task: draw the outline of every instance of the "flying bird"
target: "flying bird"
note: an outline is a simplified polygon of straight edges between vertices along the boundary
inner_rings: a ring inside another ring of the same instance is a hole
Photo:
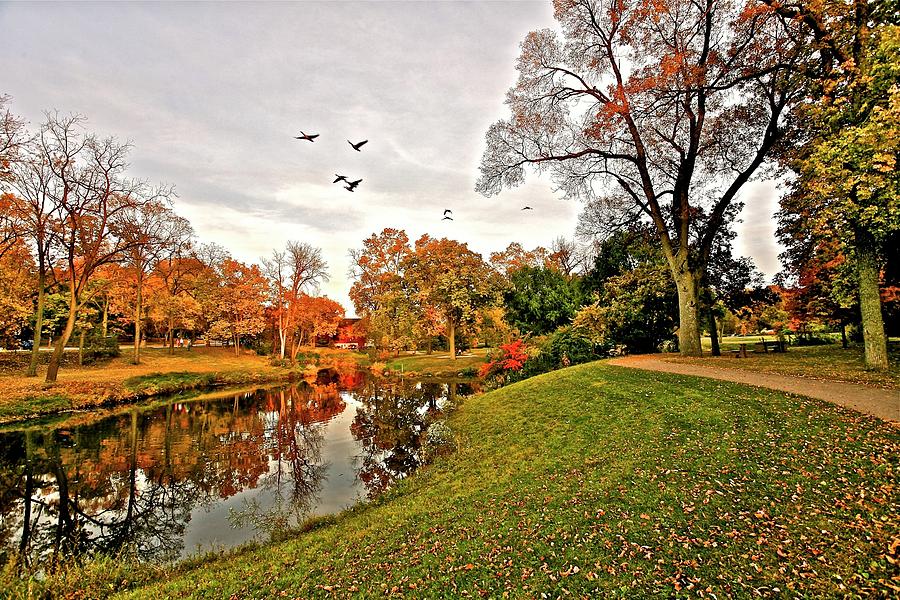
[[[445,218],[449,212],[452,216],[452,210],[450,209],[445,209],[443,214],[444,214]]]
[[[344,188],[350,192],[355,192],[354,187],[348,185],[344,187]]]
[[[358,180],[354,181],[347,181],[348,185],[347,187],[352,191],[362,182],[362,178]]]
[[[522,210],[533,210],[532,207],[528,206],[526,206],[521,209]]]
[[[449,216],[444,216],[442,220],[449,220],[453,221],[453,218]]]
[[[332,183],[337,183],[341,181],[347,182],[347,177],[342,175],[336,174],[335,175],[336,179]]]
[[[315,138],[319,137],[320,134],[307,134],[301,130],[301,132],[300,130],[301,136],[295,136],[294,140],[295,139],[301,140],[305,140],[313,143]]]
[[[355,151],[361,152],[360,148],[367,143],[368,140],[364,140],[356,144],[353,143],[348,140],[347,139],[348,142]]]

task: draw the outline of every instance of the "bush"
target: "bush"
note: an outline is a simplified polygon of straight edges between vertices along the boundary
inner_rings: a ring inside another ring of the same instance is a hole
[[[85,342],[85,346],[83,352],[83,360],[84,364],[89,364],[101,360],[108,359],[120,356],[120,346],[118,337],[114,336],[91,336]]]
[[[257,355],[263,356],[267,356],[273,354],[273,346],[271,342],[262,340],[258,340],[253,343],[251,347],[255,351]]]

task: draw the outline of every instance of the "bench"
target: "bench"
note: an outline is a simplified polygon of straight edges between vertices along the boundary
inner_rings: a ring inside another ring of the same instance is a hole
[[[786,352],[786,343],[782,340],[768,341],[762,340],[755,344],[754,351],[763,353],[774,352],[781,353]]]

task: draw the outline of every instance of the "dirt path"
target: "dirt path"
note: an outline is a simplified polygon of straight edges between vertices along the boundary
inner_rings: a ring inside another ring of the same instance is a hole
[[[900,391],[874,388],[850,383],[827,381],[734,369],[671,362],[652,355],[633,355],[611,359],[610,364],[632,368],[704,377],[745,384],[787,392],[823,400],[878,417],[887,421],[900,422]]]

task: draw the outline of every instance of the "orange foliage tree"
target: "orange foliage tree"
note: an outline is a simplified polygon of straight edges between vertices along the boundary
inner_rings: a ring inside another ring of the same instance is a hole
[[[239,354],[241,338],[258,334],[265,328],[264,303],[267,297],[268,282],[256,264],[248,265],[227,257],[222,263],[221,284],[217,292],[217,314],[210,330],[210,337],[229,337],[234,344],[235,354]]]
[[[432,307],[443,317],[449,343],[451,360],[455,360],[456,332],[460,325],[474,322],[479,309],[497,302],[498,280],[497,272],[485,263],[480,255],[468,249],[466,244],[444,238],[435,240],[426,234],[416,241],[414,252],[403,262],[408,283],[415,291],[419,304],[424,307]]]

